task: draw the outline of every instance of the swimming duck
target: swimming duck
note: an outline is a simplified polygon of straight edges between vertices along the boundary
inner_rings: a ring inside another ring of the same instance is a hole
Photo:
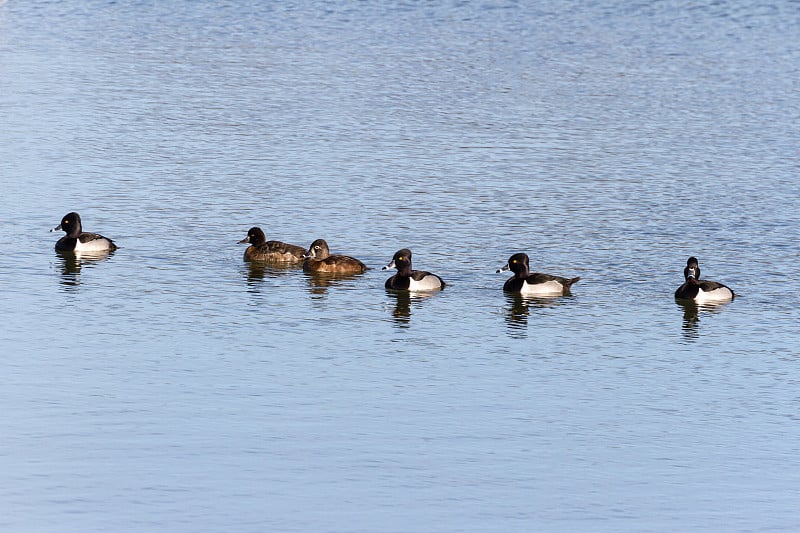
[[[298,264],[303,261],[306,250],[302,247],[278,241],[267,241],[264,233],[262,229],[258,227],[251,227],[246,237],[237,243],[251,243],[244,253],[244,261],[259,261],[281,263],[294,263]]]
[[[675,291],[675,298],[683,300],[693,300],[698,303],[709,302],[723,302],[732,300],[734,297],[734,292],[728,287],[716,281],[704,280],[700,280],[700,268],[696,257],[690,257],[684,270],[684,274],[685,282]]]
[[[440,290],[445,287],[445,282],[438,276],[429,272],[412,270],[412,265],[411,261],[412,253],[409,249],[401,249],[395,253],[391,262],[381,269],[386,270],[396,268],[398,272],[386,280],[385,285],[385,289],[417,291],[429,291]]]
[[[314,273],[349,274],[359,274],[365,272],[367,269],[366,265],[360,261],[352,257],[337,254],[331,255],[329,249],[327,242],[323,239],[316,239],[310,246],[308,250],[305,254],[305,260],[303,264],[303,270],[307,272]]]
[[[56,242],[55,247],[56,251],[69,252],[93,252],[112,251],[117,249],[116,244],[110,239],[95,233],[83,232],[81,219],[79,214],[75,212],[70,212],[62,218],[61,223],[50,231],[63,231],[67,234]]]
[[[529,296],[561,296],[570,293],[570,287],[582,278],[579,277],[567,278],[546,274],[529,272],[529,256],[524,253],[516,253],[510,257],[507,264],[496,272],[498,273],[510,270],[515,274],[504,283],[503,290],[507,292],[513,292]]]

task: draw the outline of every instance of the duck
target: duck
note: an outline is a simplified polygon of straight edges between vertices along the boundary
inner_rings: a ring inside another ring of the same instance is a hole
[[[497,273],[511,271],[515,274],[504,283],[503,290],[507,292],[518,293],[525,296],[561,296],[569,294],[572,285],[580,280],[580,277],[567,278],[541,273],[530,273],[529,256],[524,253],[516,253],[511,256],[505,266],[497,270]]]
[[[303,262],[306,251],[303,247],[278,241],[267,241],[263,230],[259,227],[253,227],[249,229],[246,237],[238,242],[238,244],[250,243],[250,246],[245,250],[243,259],[246,261],[258,261],[280,263],[299,264]]]
[[[675,291],[675,298],[679,300],[692,300],[698,303],[712,302],[724,302],[731,301],[735,295],[732,289],[721,283],[714,281],[700,279],[700,270],[697,258],[693,256],[688,258],[686,267],[684,269],[684,274],[685,282]]]
[[[367,270],[366,265],[357,259],[349,256],[337,254],[331,255],[327,242],[323,239],[318,239],[312,242],[304,256],[303,271],[311,273],[350,274],[361,274]]]
[[[80,215],[76,212],[70,212],[63,217],[60,224],[49,231],[53,232],[58,231],[63,231],[67,234],[55,243],[55,250],[62,252],[102,252],[113,251],[117,249],[117,245],[110,239],[99,234],[82,231],[82,223]]]
[[[397,273],[386,280],[384,288],[394,290],[425,291],[435,291],[443,289],[446,284],[439,276],[426,271],[412,270],[412,253],[410,249],[405,248],[396,252],[393,257],[391,262],[382,268],[382,270],[389,270],[393,268],[397,268]]]

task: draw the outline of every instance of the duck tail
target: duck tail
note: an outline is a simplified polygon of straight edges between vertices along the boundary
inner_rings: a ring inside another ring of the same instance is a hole
[[[573,277],[575,278],[568,279],[566,283],[566,288],[568,289],[575,283],[579,281],[580,281],[581,277]]]

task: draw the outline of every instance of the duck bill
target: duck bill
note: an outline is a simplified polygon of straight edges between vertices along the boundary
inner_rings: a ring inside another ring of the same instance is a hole
[[[385,265],[381,270],[390,270],[396,268],[396,265],[394,260],[392,260],[389,264]]]
[[[510,266],[507,264],[501,268],[496,270],[496,273],[500,273],[505,272],[510,270]]]
[[[62,231],[62,227],[60,223],[58,226],[54,227],[53,228],[49,230],[49,232],[53,232]]]
[[[245,244],[250,242],[250,237],[248,236],[243,239],[237,242],[237,244]]]

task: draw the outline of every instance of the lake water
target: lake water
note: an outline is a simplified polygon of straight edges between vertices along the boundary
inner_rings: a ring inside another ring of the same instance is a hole
[[[797,3],[583,2],[316,3],[99,1],[59,2],[10,0],[0,4],[0,305],[2,368],[0,435],[0,531],[797,531],[800,527],[800,286],[798,282],[800,7]],[[296,270],[250,267],[236,242],[255,224],[269,237],[305,246],[318,237],[372,267],[364,276],[324,282]],[[500,268],[514,252],[528,252],[534,270],[582,278],[569,298],[524,301],[503,295]],[[70,210],[81,212],[85,229],[114,238],[121,248],[104,260],[76,262],[55,254],[53,227]],[[415,267],[436,272],[450,285],[438,295],[411,298],[385,292],[382,267],[403,246],[413,249]],[[704,276],[735,288],[737,299],[717,308],[685,309],[672,298],[689,255],[697,255]]]

